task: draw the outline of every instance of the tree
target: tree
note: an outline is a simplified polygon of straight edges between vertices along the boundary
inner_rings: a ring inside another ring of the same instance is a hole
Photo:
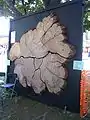
[[[44,6],[44,5],[42,0],[0,0],[0,11],[1,15],[7,16],[8,15],[14,17],[23,16],[21,15],[27,14],[31,12],[34,12],[39,10],[45,7]]]
[[[28,14],[32,12],[35,12],[41,9],[45,8],[45,6],[47,6],[52,5],[49,3],[58,2],[56,3],[60,2],[58,3],[65,1],[63,2],[75,1],[73,0],[0,0],[0,15],[3,16],[1,15],[6,16],[11,16],[15,18],[16,17],[22,16],[23,15]],[[90,1],[88,0],[84,0],[86,1],[86,5],[87,7],[86,11],[84,15],[84,20],[83,18],[84,22],[83,20],[85,30],[88,29],[86,30],[90,30],[90,21],[88,20],[88,16],[90,16]]]
[[[86,2],[86,9],[85,9],[83,22],[84,27],[84,31],[89,30],[90,32],[90,19],[89,21],[90,13],[90,1],[88,0]]]
[[[7,16],[8,15],[15,17],[17,17],[25,14],[29,14],[31,12],[35,12],[41,9],[45,8],[45,6],[47,6],[51,3],[56,2],[60,3],[60,2],[64,1],[68,2],[66,1],[72,1],[70,0],[0,0],[0,11],[1,15]]]

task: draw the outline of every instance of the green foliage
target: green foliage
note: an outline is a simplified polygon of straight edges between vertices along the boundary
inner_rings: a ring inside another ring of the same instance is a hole
[[[4,1],[2,0],[0,0],[0,5],[3,5],[4,3]]]
[[[19,12],[21,12],[23,14],[27,14],[31,12],[35,12],[43,8],[44,6],[43,2],[41,1],[43,0],[31,0],[31,3],[30,0],[27,1],[29,2],[24,2],[24,6],[21,2],[17,1],[16,1],[15,5]]]
[[[90,30],[90,20],[89,22],[88,17],[90,13],[88,12],[86,12],[84,16],[83,22],[84,24],[84,30]]]
[[[84,27],[84,31],[89,30],[90,30],[90,20],[88,19],[90,15],[90,1],[86,1],[86,9],[85,9],[83,22]]]
[[[9,15],[8,8],[4,0],[0,0],[0,11],[3,16],[8,16]]]
[[[7,16],[18,17],[18,16],[27,14],[38,11],[44,8],[44,6],[43,1],[46,1],[44,0],[0,0],[0,15]],[[90,9],[89,11],[90,7],[90,1],[87,0],[86,3],[87,7],[88,5],[86,12],[85,11],[83,22],[84,26],[84,30],[90,30],[90,21],[88,20],[88,16],[90,16]]]
[[[39,10],[44,8],[44,5],[42,0],[26,0],[28,1],[24,0],[0,0],[0,12],[2,12],[2,15],[7,16],[7,15],[15,17],[21,15],[29,14],[31,12],[35,12]]]

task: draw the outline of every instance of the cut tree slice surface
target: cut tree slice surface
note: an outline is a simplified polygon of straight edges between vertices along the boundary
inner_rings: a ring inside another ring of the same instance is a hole
[[[41,78],[40,73],[40,69],[36,71],[35,71],[34,75],[32,79],[32,86],[35,92],[35,93],[40,94],[40,91],[41,93],[44,89],[45,91],[45,85],[40,78]]]
[[[44,81],[46,85],[49,91],[49,92],[53,93],[57,93],[61,91],[61,88],[63,88],[65,82],[66,81],[53,74],[46,69],[45,68],[43,72],[42,70],[41,77],[43,81],[43,83]]]
[[[72,58],[72,55],[73,57],[75,53],[75,49],[72,45],[65,42],[59,42],[55,40],[57,39],[52,39],[52,40],[47,42],[45,45],[47,48],[49,50],[54,53],[57,53],[61,56],[65,58]]]
[[[17,42],[13,44],[10,50],[9,55],[9,59],[12,61],[20,57],[21,55],[20,44]]]
[[[19,78],[19,80],[22,85],[22,86],[26,87],[26,85],[31,86],[35,92],[35,93],[40,94],[41,92],[41,91],[45,90],[45,87],[47,87],[48,91],[56,94],[61,91],[65,84],[66,84],[66,80],[68,76],[68,72],[66,66],[67,62],[71,60],[75,54],[76,51],[75,50],[74,46],[69,43],[67,39],[66,28],[59,22],[57,16],[55,15],[51,15],[50,13],[50,15],[46,17],[41,21],[37,24],[36,29],[30,30],[22,35],[21,39],[20,40],[20,44],[19,42],[17,46],[16,43],[12,46],[10,53],[10,58],[12,61],[15,60],[15,68],[14,72],[16,72]]]

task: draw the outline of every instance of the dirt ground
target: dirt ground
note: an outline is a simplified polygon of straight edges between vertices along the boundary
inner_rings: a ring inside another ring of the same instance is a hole
[[[64,110],[64,111],[61,110],[57,108],[48,106],[40,103],[36,101],[33,101],[27,98],[23,97],[16,97],[10,98],[10,96],[6,93],[5,92],[5,91],[0,90],[0,120],[81,120],[79,116],[79,114],[73,114]],[[90,120],[90,118],[84,118],[86,119],[82,119],[85,120]],[[3,93],[5,94],[2,94]]]
[[[2,100],[2,97],[0,100],[0,120],[80,120],[80,119],[79,115],[75,114],[67,113],[65,111],[61,111],[61,110],[57,108],[53,108],[46,105],[40,103],[36,101],[32,101],[32,100],[22,97],[15,97],[11,99],[10,98],[6,98]]]

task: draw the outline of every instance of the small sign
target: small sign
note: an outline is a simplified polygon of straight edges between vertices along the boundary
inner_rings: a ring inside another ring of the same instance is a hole
[[[11,43],[15,43],[15,41],[16,31],[12,31],[11,34]]]
[[[84,62],[83,61],[79,61],[75,60],[74,62],[73,60],[73,70],[83,70]]]
[[[10,60],[7,60],[7,65],[10,66]]]

